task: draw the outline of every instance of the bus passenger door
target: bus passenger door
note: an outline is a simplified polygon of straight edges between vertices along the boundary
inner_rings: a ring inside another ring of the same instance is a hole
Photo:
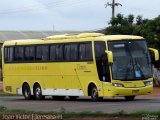
[[[107,54],[105,53],[106,47],[106,43],[102,41],[96,41],[95,43],[94,41],[95,56],[97,71],[98,77],[101,82],[102,80],[103,93],[104,95],[104,91],[108,85],[109,85],[111,81],[110,74],[109,66],[107,58]]]

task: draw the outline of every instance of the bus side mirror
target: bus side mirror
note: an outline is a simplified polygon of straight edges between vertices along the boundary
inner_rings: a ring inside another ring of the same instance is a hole
[[[151,57],[152,62],[158,61],[159,59],[159,54],[158,50],[157,50],[153,48],[149,48],[149,50]]]
[[[107,55],[108,59],[108,63],[111,64],[113,63],[113,55],[112,51],[105,51]]]

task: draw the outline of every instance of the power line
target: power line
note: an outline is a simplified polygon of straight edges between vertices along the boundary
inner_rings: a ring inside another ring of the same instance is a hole
[[[72,6],[75,6],[76,4],[76,6],[82,3],[84,3],[85,0],[78,0],[73,2],[72,0],[67,0],[69,1],[63,0],[62,0],[58,2],[53,1],[55,2],[50,2],[46,4],[43,4],[45,8],[46,7],[51,7],[47,9],[52,9],[65,6],[66,8],[67,6],[66,2],[70,1],[71,2],[73,3],[70,5],[69,3],[69,7]],[[42,8],[37,5],[29,5],[31,6],[20,8],[12,9],[0,11],[0,14],[4,14],[17,13],[28,11],[31,11],[35,9],[40,9]]]
[[[37,5],[33,4],[25,7],[20,8],[22,7],[19,8],[11,9],[1,11],[0,13],[13,12],[19,12],[21,10],[26,10],[30,9],[28,10],[32,9],[39,8],[39,5],[35,4]],[[53,4],[51,5],[55,4],[53,5],[59,5],[61,3],[65,2],[65,0],[61,0],[61,1],[56,2],[58,1],[54,2],[56,1],[47,3],[49,5]],[[44,3],[43,5],[45,5]]]

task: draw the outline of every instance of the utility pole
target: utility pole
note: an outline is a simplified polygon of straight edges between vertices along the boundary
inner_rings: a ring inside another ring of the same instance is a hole
[[[119,3],[115,3],[115,0],[112,0],[112,3],[107,2],[105,5],[105,7],[106,7],[110,6],[112,9],[112,18],[115,18],[115,6],[118,6],[116,7],[121,6],[123,5]]]

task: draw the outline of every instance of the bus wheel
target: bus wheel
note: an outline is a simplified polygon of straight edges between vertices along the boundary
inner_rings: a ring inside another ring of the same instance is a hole
[[[71,100],[75,100],[80,97],[78,96],[69,96],[69,99]]]
[[[27,100],[31,100],[32,98],[31,92],[30,88],[28,84],[24,84],[22,90],[23,95],[26,101]]]
[[[91,97],[94,102],[100,101],[103,100],[103,97],[99,97],[97,88],[95,86],[91,88]]]
[[[64,100],[66,96],[53,96],[51,97],[55,100]]]
[[[136,96],[125,96],[125,100],[128,101],[133,101],[135,97]]]
[[[39,84],[36,84],[34,88],[34,92],[33,90],[34,94],[34,96],[36,100],[40,100],[45,99],[45,96],[42,96],[42,92],[41,88]]]

